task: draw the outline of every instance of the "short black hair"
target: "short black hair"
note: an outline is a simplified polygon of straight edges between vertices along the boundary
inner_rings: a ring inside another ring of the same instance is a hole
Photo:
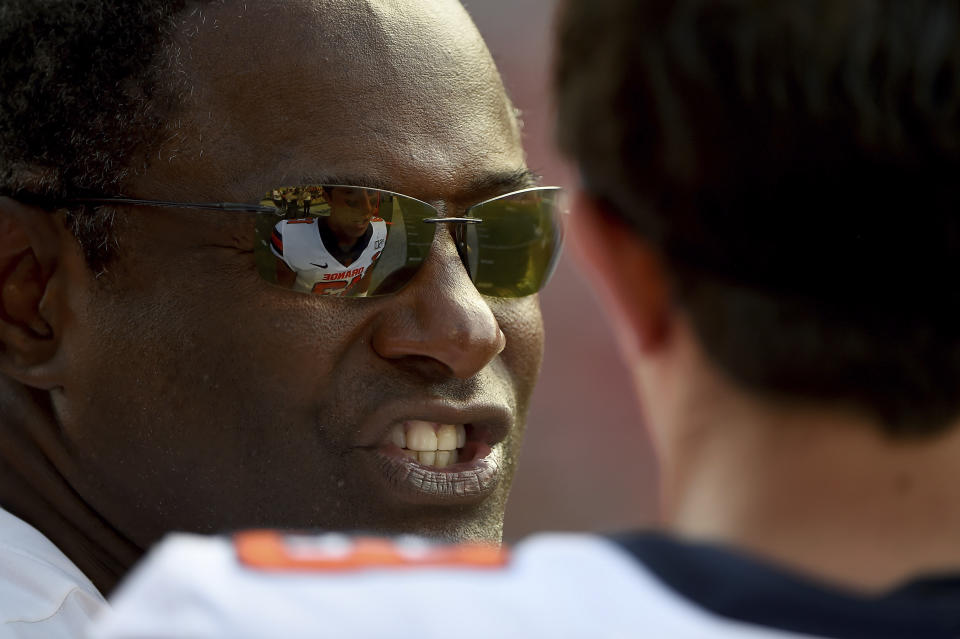
[[[162,49],[177,27],[176,17],[186,6],[186,0],[0,0],[0,194],[56,200],[91,192],[118,193],[176,105],[176,93],[165,75],[167,64]],[[68,220],[92,268],[101,270],[112,255],[110,210],[96,212],[82,209],[70,211]]]
[[[889,435],[921,435],[942,432],[960,415],[960,76],[960,3],[956,0],[778,0],[569,0],[561,14],[555,81],[560,145],[577,161],[586,188],[656,249],[670,270],[676,301],[687,311],[710,359],[742,386],[774,398],[844,404],[873,415]]]

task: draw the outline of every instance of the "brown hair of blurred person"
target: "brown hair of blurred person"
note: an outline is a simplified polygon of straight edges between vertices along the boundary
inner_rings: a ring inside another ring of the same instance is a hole
[[[956,2],[748,2],[586,0],[567,2],[562,18],[557,78],[560,142],[579,167],[583,186],[576,204],[574,236],[607,296],[660,459],[664,526],[685,538],[730,544],[807,573],[862,589],[879,590],[914,575],[960,569],[960,392],[960,317],[955,273],[960,269],[960,194],[955,181],[960,171],[960,5]]]

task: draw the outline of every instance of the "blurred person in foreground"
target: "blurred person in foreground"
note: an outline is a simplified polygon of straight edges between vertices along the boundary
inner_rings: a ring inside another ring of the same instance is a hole
[[[554,189],[536,187],[524,161],[517,120],[489,53],[463,7],[455,0],[229,0],[214,2],[0,0],[0,463],[0,637],[76,637],[116,583],[148,548],[170,531],[215,532],[255,526],[420,534],[444,539],[500,542],[504,508],[543,347],[537,292],[549,276],[560,240]],[[295,259],[326,264],[308,193],[346,193],[380,203],[381,233],[368,241],[384,258],[350,266],[371,277],[365,285],[324,297],[277,280],[271,234],[280,222],[300,220],[315,232],[285,239]],[[281,88],[306,78],[338,90],[312,102]],[[518,215],[535,231],[526,242],[510,235]]]
[[[611,312],[660,458],[663,530],[609,537],[539,535],[522,542],[498,568],[455,567],[456,554],[414,572],[362,565],[371,550],[360,540],[340,551],[356,565],[337,564],[336,540],[275,539],[274,558],[246,547],[250,540],[181,540],[153,558],[121,598],[120,612],[149,615],[147,592],[164,592],[185,611],[243,620],[255,637],[258,619],[282,619],[293,630],[350,628],[352,636],[506,636],[947,638],[960,635],[960,286],[960,1],[935,1],[569,0],[562,13],[556,80],[561,145],[578,165],[582,179],[571,232]],[[175,577],[177,564],[205,565],[212,577],[199,586]],[[265,595],[263,608],[244,614],[231,597],[250,603],[252,592]],[[417,562],[417,548],[397,542],[396,555]]]

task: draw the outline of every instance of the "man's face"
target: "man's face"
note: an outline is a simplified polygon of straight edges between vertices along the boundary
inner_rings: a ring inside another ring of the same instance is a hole
[[[70,453],[64,472],[85,501],[134,543],[145,546],[167,530],[217,531],[255,525],[431,533],[450,538],[497,538],[543,343],[537,298],[483,299],[470,282],[446,230],[441,224],[427,261],[410,284],[395,295],[361,300],[311,296],[274,287],[258,277],[240,214],[131,207],[120,210],[119,257],[102,279],[76,266],[69,293],[74,311],[63,336],[64,384],[53,396]],[[171,200],[256,202],[277,186],[324,181],[381,187],[426,200],[450,215],[486,198],[523,186],[510,177],[525,168],[517,128],[490,57],[459,5],[451,1],[383,3],[354,0],[256,3],[205,4],[201,14],[187,18],[175,43],[187,104],[173,120],[149,168],[125,189],[130,196]],[[392,429],[412,420],[467,426],[468,437],[492,445],[492,453],[454,473],[407,465],[384,451]]]

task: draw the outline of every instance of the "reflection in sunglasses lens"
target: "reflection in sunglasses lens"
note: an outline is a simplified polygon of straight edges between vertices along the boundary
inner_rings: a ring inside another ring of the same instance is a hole
[[[261,204],[277,209],[278,216],[258,215],[255,224],[255,257],[259,274],[272,284],[304,293],[353,297],[394,294],[412,279],[430,251],[437,224],[425,220],[438,217],[437,209],[416,199],[381,190],[347,186],[306,186],[279,188],[269,191]],[[556,208],[557,189],[533,189],[488,201],[470,209],[469,216],[483,220],[474,224],[449,224],[464,264],[481,294],[500,297],[518,297],[536,293],[547,281],[558,256],[562,235]]]

